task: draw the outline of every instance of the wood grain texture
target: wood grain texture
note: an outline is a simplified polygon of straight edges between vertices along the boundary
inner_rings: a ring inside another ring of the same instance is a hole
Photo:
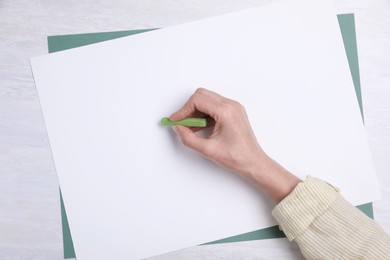
[[[0,5],[0,255],[2,259],[63,259],[58,183],[38,99],[29,64],[29,58],[47,53],[46,36],[53,35],[165,27],[211,16],[255,6],[272,1],[263,0],[208,0],[186,1],[182,0],[104,1],[53,1],[1,0]],[[358,1],[336,0],[336,7],[339,13],[355,13],[364,110],[367,133],[379,179],[382,186],[383,200],[374,203],[375,219],[390,233],[390,50],[390,4],[387,0],[369,1]],[[235,259],[239,258],[254,259],[261,254],[263,258],[272,257],[274,248],[263,248],[259,250],[260,243],[251,242],[236,244],[215,245],[199,248],[192,248],[170,254],[168,259]]]

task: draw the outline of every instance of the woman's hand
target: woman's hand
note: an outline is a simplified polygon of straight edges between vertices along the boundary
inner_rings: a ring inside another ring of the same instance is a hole
[[[195,133],[199,128],[192,129],[182,126],[173,127],[182,140],[183,144],[200,153],[228,170],[238,173],[247,178],[252,178],[252,175],[259,170],[259,164],[266,159],[266,155],[258,144],[243,106],[237,102],[205,89],[199,88],[195,92],[181,109],[170,116],[171,120],[175,121],[191,117],[208,117],[208,127],[213,127],[211,135],[206,138],[201,137]]]
[[[265,154],[258,142],[252,129],[244,108],[241,104],[235,101],[224,97],[207,89],[199,88],[195,92],[181,109],[170,116],[170,119],[174,121],[181,120],[190,117],[204,117],[208,118],[208,127],[213,127],[211,135],[205,138],[195,134],[200,128],[190,128],[178,125],[174,127],[175,132],[178,134],[183,144],[200,153],[221,166],[246,178],[257,186],[275,202],[279,202],[290,193],[301,180],[289,172]]]

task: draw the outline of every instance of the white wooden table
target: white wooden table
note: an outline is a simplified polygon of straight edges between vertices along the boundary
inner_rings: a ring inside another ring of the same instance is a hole
[[[76,1],[42,0],[38,1],[24,0],[0,0],[0,259],[63,259],[62,237],[59,198],[59,189],[42,115],[29,63],[29,57],[41,55],[47,53],[46,36],[53,35],[165,27],[259,5],[273,1],[267,0],[200,0],[194,1],[172,0],[116,0],[96,1],[80,0]],[[390,234],[390,2],[386,0],[366,1],[362,0],[348,1],[335,0],[338,13],[355,13],[359,54],[360,70],[366,129],[379,179],[382,186],[383,200],[374,203],[375,218]],[[262,244],[256,242],[210,246],[205,249],[193,248],[170,255],[170,259],[249,259],[270,258],[277,248],[259,248]]]

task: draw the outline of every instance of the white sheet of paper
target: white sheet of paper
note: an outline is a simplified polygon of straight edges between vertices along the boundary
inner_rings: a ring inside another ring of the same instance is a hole
[[[43,112],[76,252],[78,259],[133,259],[147,257],[267,227],[276,224],[270,214],[273,204],[253,187],[231,173],[226,172],[197,154],[183,147],[171,129],[159,126],[159,120],[177,110],[198,86],[203,86],[242,103],[246,108],[256,134],[265,151],[288,169],[302,178],[308,175],[320,177],[341,188],[346,198],[356,205],[380,199],[380,193],[361,118],[332,1],[289,0],[252,9],[61,52],[30,59]]]

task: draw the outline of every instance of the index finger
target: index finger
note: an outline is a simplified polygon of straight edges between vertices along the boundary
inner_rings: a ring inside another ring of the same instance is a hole
[[[189,117],[196,113],[200,112],[210,116],[214,118],[215,120],[216,112],[218,107],[218,103],[219,103],[216,99],[208,96],[201,95],[195,92],[186,103],[183,107],[176,112],[172,114],[169,118],[174,121],[181,120]]]

